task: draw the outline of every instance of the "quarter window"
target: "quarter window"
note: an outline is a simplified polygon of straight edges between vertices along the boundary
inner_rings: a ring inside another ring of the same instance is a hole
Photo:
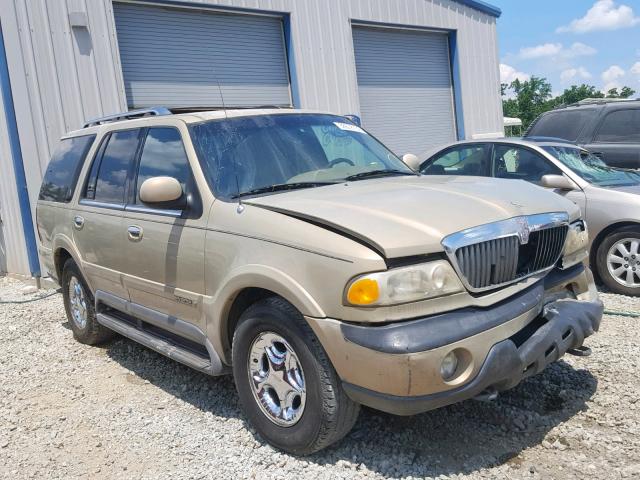
[[[149,178],[160,176],[167,176],[175,178],[182,185],[183,191],[187,191],[187,185],[191,178],[191,171],[180,133],[177,129],[168,127],[164,128],[150,128],[146,137],[141,155],[137,181],[136,196],[136,203],[140,203],[139,196],[141,185]]]
[[[39,200],[44,200],[58,202],[66,202],[70,201],[76,186],[78,176],[84,160],[95,139],[95,135],[82,136],[64,139],[60,143],[49,163],[44,177],[39,196]]]
[[[530,128],[525,136],[532,137],[532,136],[561,138],[572,141],[577,140],[586,122],[592,117],[593,109],[582,109],[578,110],[567,110],[549,113],[542,115]]]
[[[486,147],[483,145],[473,145],[450,149],[435,157],[421,168],[421,173],[429,175],[452,175],[475,176],[489,176],[489,171],[486,152]]]
[[[599,129],[595,139],[596,142],[611,143],[640,143],[640,109],[630,109],[626,110],[620,110],[609,113],[604,119]]]
[[[100,162],[95,189],[95,200],[101,202],[119,204],[124,204],[127,180],[129,169],[134,159],[139,142],[139,130],[134,130],[118,131],[113,133],[108,141]]]

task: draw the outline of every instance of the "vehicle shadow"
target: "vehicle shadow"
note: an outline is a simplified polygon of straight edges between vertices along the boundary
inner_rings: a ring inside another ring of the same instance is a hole
[[[106,355],[137,376],[140,381],[147,381],[171,395],[205,412],[209,412],[217,416],[222,416],[241,419],[242,415],[237,404],[237,397],[232,375],[213,377],[197,371],[124,337],[118,336],[114,339],[101,345]]]
[[[338,444],[303,459],[321,466],[344,461],[357,465],[359,471],[367,470],[388,477],[436,477],[440,475],[465,474],[507,463],[519,463],[518,454],[529,447],[539,445],[551,429],[587,408],[586,402],[593,396],[597,387],[597,379],[587,370],[575,369],[563,360],[551,365],[542,373],[525,381],[512,390],[501,394],[497,400],[489,403],[469,401],[411,417],[400,417],[364,408],[355,426],[349,435]],[[239,409],[232,377],[226,376],[213,378],[190,369],[126,339],[117,339],[104,346],[107,355],[127,369],[170,394],[206,412],[221,416],[244,419]],[[567,445],[566,438],[549,438],[552,448],[564,449]],[[266,444],[257,434],[253,433],[256,441]],[[245,422],[246,428],[253,432],[252,428]]]
[[[551,429],[587,408],[586,402],[596,392],[597,380],[588,370],[577,370],[563,360],[550,365],[543,373],[526,380],[511,391],[503,392],[495,401],[487,403],[471,400],[412,417],[398,417],[368,409],[364,409],[354,429],[343,441],[331,449],[319,453],[308,459],[321,465],[342,459],[359,463],[361,467],[388,477],[436,477],[440,475],[465,474],[507,463],[519,463],[518,455],[523,450],[540,444]],[[567,441],[563,438],[554,438],[549,440],[554,448],[566,449]]]

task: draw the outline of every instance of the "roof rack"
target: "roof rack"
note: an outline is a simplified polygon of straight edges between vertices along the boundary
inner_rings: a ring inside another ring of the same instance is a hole
[[[170,111],[175,114],[192,113],[198,113],[210,111],[238,110],[257,109],[293,109],[294,107],[290,105],[255,105],[233,106],[234,105],[225,107],[221,106],[181,107],[171,107]]]
[[[610,103],[634,101],[638,99],[620,98],[588,98],[579,101],[576,105],[602,104]]]
[[[139,109],[106,116],[93,119],[88,121],[84,124],[83,128],[100,125],[105,123],[122,120],[128,120],[148,116],[156,116],[171,115],[172,113],[167,107],[153,107],[151,108]]]
[[[620,98],[588,98],[569,104],[565,104],[559,105],[556,109],[571,107],[575,107],[587,105],[604,105],[610,103],[639,101],[640,99]]]

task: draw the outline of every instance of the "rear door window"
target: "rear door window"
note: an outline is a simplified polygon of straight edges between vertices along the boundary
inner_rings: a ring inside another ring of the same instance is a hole
[[[493,160],[494,177],[498,178],[511,179],[519,179],[535,183],[539,183],[543,175],[550,174],[561,175],[560,169],[541,155],[529,149],[516,146],[506,145],[497,145],[494,147]]]
[[[586,123],[594,113],[594,109],[582,109],[580,110],[552,112],[544,115],[535,122],[526,134],[526,136],[550,137],[565,139],[571,141],[576,141]]]
[[[483,144],[472,145],[455,147],[438,154],[422,166],[421,173],[428,175],[452,175],[475,176],[490,176],[490,171],[487,153],[487,147]]]
[[[640,143],[640,109],[628,109],[626,110],[619,110],[608,113],[602,122],[595,137],[595,142],[608,143]]]
[[[39,195],[39,200],[44,200],[58,202],[69,202],[73,195],[76,185],[79,173],[81,169],[85,158],[95,139],[95,135],[86,135],[61,140],[48,165],[43,181]]]
[[[100,202],[116,204],[124,204],[128,174],[135,157],[139,143],[140,129],[132,129],[134,130],[117,131],[112,133],[105,148],[99,165],[95,189],[95,200]]]
[[[184,192],[188,191],[188,185],[192,177],[188,159],[180,133],[177,129],[170,127],[157,127],[149,129],[144,142],[139,165],[136,193],[136,203],[140,203],[139,194],[142,183],[149,178],[160,176],[174,177],[181,185]]]

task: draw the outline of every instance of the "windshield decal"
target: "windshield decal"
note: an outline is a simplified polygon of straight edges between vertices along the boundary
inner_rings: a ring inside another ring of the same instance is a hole
[[[340,122],[333,122],[335,126],[342,130],[355,132],[365,134],[366,132],[362,129],[356,125]]]

